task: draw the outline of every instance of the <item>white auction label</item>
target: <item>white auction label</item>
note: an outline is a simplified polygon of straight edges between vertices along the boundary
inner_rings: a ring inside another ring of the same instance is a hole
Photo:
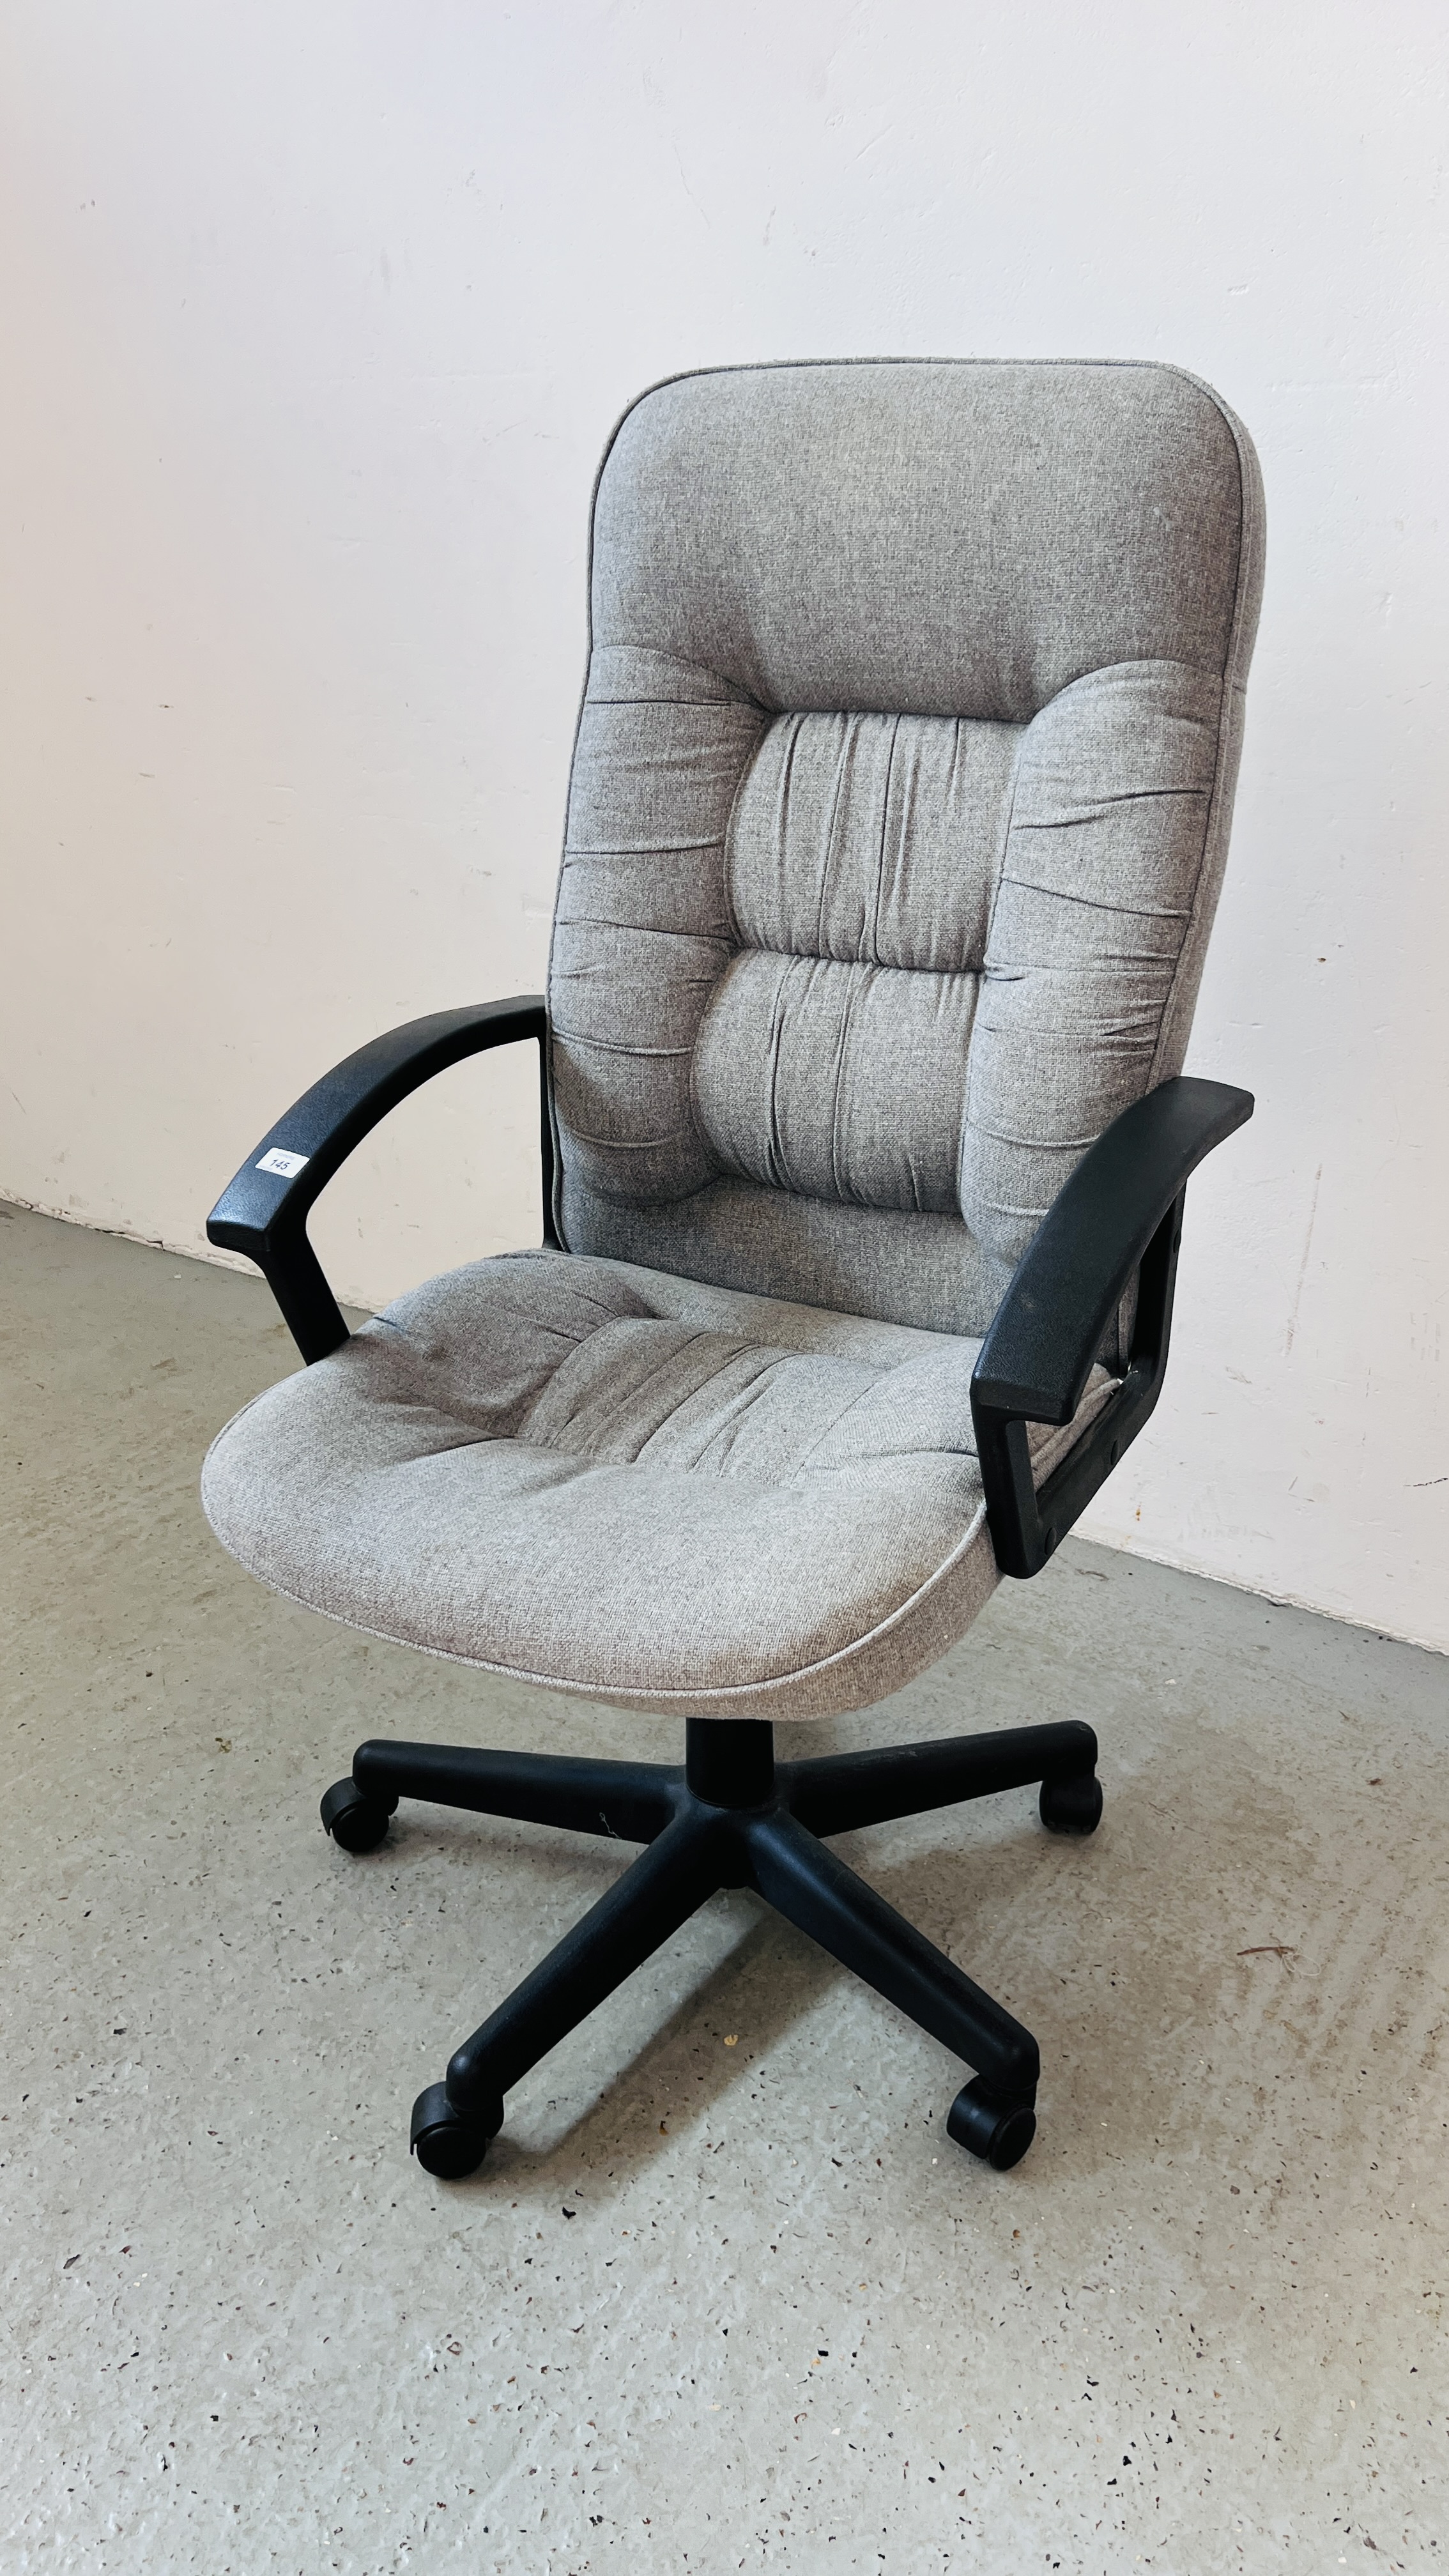
[[[258,1160],[256,1168],[261,1171],[290,1178],[301,1172],[310,1158],[306,1155],[274,1147]]]

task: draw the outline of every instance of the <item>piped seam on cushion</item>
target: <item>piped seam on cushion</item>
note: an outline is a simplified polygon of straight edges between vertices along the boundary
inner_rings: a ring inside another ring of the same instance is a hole
[[[741,1685],[709,1685],[693,1690],[665,1690],[646,1683],[578,1683],[565,1678],[417,1642],[394,1631],[374,1628],[321,1606],[268,1577],[261,1577],[277,1595],[363,1633],[409,1646],[442,1659],[571,1695],[582,1695],[605,1703],[631,1701],[682,1709],[711,1701],[746,1702],[804,1685],[862,1658],[928,1602],[962,1564],[983,1532],[987,1512],[983,1497],[959,1543],[908,1599],[862,1635],[812,1663]],[[1038,1486],[1114,1389],[1111,1380],[1087,1398],[1072,1422],[1053,1434],[1033,1456],[1033,1475]]]
[[[982,1529],[986,1517],[984,1500],[978,1507],[962,1540],[905,1602],[861,1636],[810,1664],[746,1683],[676,1690],[659,1688],[647,1682],[582,1682],[419,1641],[397,1630],[377,1628],[308,1598],[270,1575],[257,1576],[275,1596],[364,1634],[470,1668],[484,1670],[537,1687],[602,1701],[664,1703],[681,1708],[704,1701],[736,1701],[805,1684],[864,1655],[918,1609],[964,1560]],[[207,1510],[208,1521],[221,1544],[226,1545]]]

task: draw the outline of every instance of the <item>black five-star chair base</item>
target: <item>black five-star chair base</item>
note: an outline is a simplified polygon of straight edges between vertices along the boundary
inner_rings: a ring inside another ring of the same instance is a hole
[[[1102,1811],[1094,1731],[1074,1721],[776,1765],[771,1724],[759,1721],[688,1721],[686,1765],[680,1767],[368,1741],[322,1803],[322,1820],[336,1842],[355,1854],[378,1846],[401,1797],[565,1827],[648,1846],[597,1903],[452,2057],[445,2082],[427,2087],[412,2111],[411,2146],[428,2173],[452,2181],[475,2171],[503,2120],[503,2095],[721,1887],[748,1886],[977,2071],[956,2097],[947,2124],[952,2139],[1000,2171],[1017,2163],[1033,2141],[1039,2054],[1035,2038],[829,1850],[822,1837],[1039,1781],[1041,1821],[1054,1832],[1091,1833]]]

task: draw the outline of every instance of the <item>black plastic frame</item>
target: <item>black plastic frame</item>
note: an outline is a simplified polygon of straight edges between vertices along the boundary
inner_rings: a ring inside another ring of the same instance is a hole
[[[360,1745],[350,1775],[323,1798],[323,1823],[345,1849],[365,1853],[383,1842],[402,1797],[646,1845],[592,1908],[452,2055],[445,2080],[425,2088],[414,2107],[410,2143],[429,2172],[453,2180],[475,2170],[504,2120],[504,2095],[720,1888],[748,1887],[977,2073],[958,2092],[945,2125],[954,2140],[1000,2171],[1018,2162],[1033,2139],[1040,2057],[1033,2035],[825,1846],[828,1836],[1038,1782],[1041,1821],[1060,1834],[1091,1833],[1102,1811],[1093,1729],[1078,1720],[777,1764],[769,1722],[688,1720],[683,1767],[380,1741]]]
[[[1186,1182],[1206,1154],[1251,1117],[1255,1102],[1247,1091],[1193,1077],[1176,1077],[1129,1106],[1090,1148],[1055,1200],[1018,1266],[984,1342],[972,1379],[971,1402],[993,1546],[1001,1572],[1023,1580],[1038,1573],[1154,1411],[1166,1372]],[[1126,1370],[1114,1392],[1037,1492],[1032,1473],[1027,1424],[1063,1426],[1072,1422],[1133,1280],[1137,1297]]]
[[[428,1015],[388,1031],[332,1068],[276,1122],[238,1171],[207,1219],[209,1241],[248,1256],[264,1273],[305,1362],[322,1359],[350,1338],[344,1319],[306,1234],[307,1215],[323,1188],[359,1143],[388,1112],[434,1076],[466,1058],[499,1045],[529,1039],[539,1043],[544,1242],[557,1245],[553,1219],[553,1142],[548,1087],[548,1020],[543,996],[533,995]],[[292,1174],[263,1171],[261,1163],[270,1152],[298,1159],[299,1168]]]

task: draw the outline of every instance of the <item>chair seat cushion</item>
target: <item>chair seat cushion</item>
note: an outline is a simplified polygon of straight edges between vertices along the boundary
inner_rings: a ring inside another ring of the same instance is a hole
[[[623,1705],[692,1715],[811,1717],[864,1706],[904,1684],[967,1628],[996,1582],[968,1402],[977,1341],[739,1293],[609,1260],[539,1250],[477,1262],[404,1296],[329,1358],[269,1389],[226,1426],[207,1457],[202,1497],[215,1534],[242,1563],[281,1593],[348,1624],[454,1659]],[[1074,1433],[1044,1434],[1036,1454],[1039,1479]],[[1075,1431],[1112,1383],[1099,1371]]]

